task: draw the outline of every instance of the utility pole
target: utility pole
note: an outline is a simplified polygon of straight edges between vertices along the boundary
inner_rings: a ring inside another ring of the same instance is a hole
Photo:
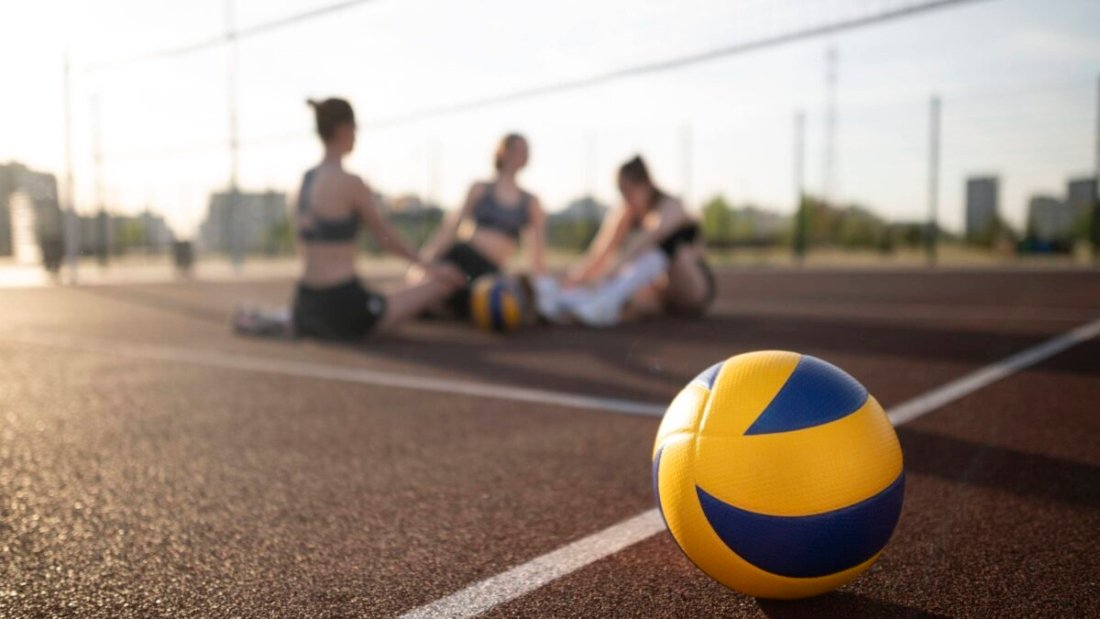
[[[102,135],[100,102],[99,93],[91,95],[91,114],[93,149],[94,181],[94,197],[96,213],[95,228],[98,237],[96,250],[100,264],[106,266],[109,259],[111,244],[111,234],[109,220],[106,213],[105,187],[103,171]]]
[[[243,256],[243,241],[242,237],[244,218],[240,212],[239,185],[239,156],[237,72],[238,56],[237,35],[235,27],[235,19],[234,0],[225,0],[226,37],[227,41],[227,94],[229,135],[228,140],[230,164],[229,177],[229,216],[227,217],[231,258],[234,270],[237,274],[242,270]]]
[[[937,250],[939,226],[938,220],[939,180],[940,154],[940,118],[941,108],[939,96],[933,95],[930,100],[929,119],[929,144],[928,205],[929,209],[926,236],[926,242],[927,262],[929,267],[935,267],[937,260]]]
[[[585,165],[586,192],[588,197],[594,199],[595,193],[597,158],[597,135],[594,131],[590,131],[587,136],[586,145],[587,155]]]
[[[838,54],[835,46],[830,45],[826,53],[826,92],[824,116],[824,141],[822,191],[822,199],[825,204],[832,205],[836,188],[836,128],[837,120],[836,99]]]
[[[75,208],[75,188],[73,154],[72,91],[71,65],[69,52],[66,51],[64,63],[64,111],[66,176],[65,181],[65,203],[63,212],[62,223],[63,246],[66,258],[70,283],[75,285],[78,281],[77,273],[78,229],[78,223]]]
[[[794,219],[793,250],[795,262],[800,265],[805,261],[807,238],[807,221],[808,215],[804,187],[804,140],[805,118],[804,114],[801,110],[795,113],[794,134],[794,182],[796,193],[796,209]]]
[[[692,127],[690,122],[685,122],[681,128],[682,166],[683,182],[682,197],[685,208],[690,208],[693,202],[692,189],[693,162],[692,159]]]
[[[441,182],[441,164],[440,145],[438,137],[433,137],[430,143],[429,164],[429,185],[427,194],[425,201],[436,206],[440,205],[441,201],[439,193]]]

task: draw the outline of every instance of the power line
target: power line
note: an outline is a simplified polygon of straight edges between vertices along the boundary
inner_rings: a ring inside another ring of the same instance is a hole
[[[837,86],[837,68],[838,58],[835,45],[830,45],[826,52],[826,84],[824,116],[824,150],[822,162],[823,167],[822,182],[822,198],[825,203],[830,203],[833,198],[836,187],[836,173],[837,167],[835,161],[836,156],[837,102],[836,90]]]
[[[127,65],[185,55],[223,44],[290,26],[305,21],[325,16],[366,4],[375,0],[347,0],[340,2],[239,29],[225,32],[198,41],[109,61],[88,65],[85,70],[96,71]]]
[[[466,101],[424,108],[403,114],[363,121],[359,125],[376,129],[392,128],[425,120],[542,96],[586,88],[621,79],[674,70],[797,41],[891,21],[964,3],[973,3],[980,0],[934,0],[922,4],[908,5],[884,12],[724,46],[673,58],[617,69],[586,77],[513,91]],[[207,41],[137,57],[130,60],[143,60],[181,54],[285,26],[307,19],[353,7],[374,0],[349,0],[339,3],[235,31],[229,31]],[[300,139],[307,136],[307,132],[295,131],[259,136],[246,140],[249,144],[283,142]]]
[[[578,79],[528,88],[467,101],[431,107],[363,124],[377,128],[385,128],[414,123],[431,118],[453,114],[541,96],[586,88],[621,79],[668,71],[806,39],[895,20],[956,5],[982,0],[935,0],[919,5],[910,5],[873,15],[865,16],[715,48],[678,57],[614,70]]]

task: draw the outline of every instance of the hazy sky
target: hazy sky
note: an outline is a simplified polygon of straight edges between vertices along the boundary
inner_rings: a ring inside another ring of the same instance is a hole
[[[604,201],[614,201],[613,173],[617,163],[638,151],[649,157],[660,181],[697,203],[715,193],[784,211],[793,209],[793,115],[798,108],[807,111],[806,173],[810,191],[822,185],[826,48],[834,44],[839,55],[836,193],[840,199],[860,201],[892,219],[918,219],[927,210],[927,100],[935,91],[944,103],[941,210],[947,226],[961,227],[964,177],[980,172],[1002,175],[1002,212],[1019,225],[1031,192],[1063,193],[1066,177],[1089,174],[1094,167],[1100,61],[1100,3],[1095,0],[989,0],[678,70],[392,128],[373,128],[370,120],[683,54],[888,5],[905,4],[904,0],[792,1],[766,0],[555,0],[381,0],[244,40],[239,44],[241,184],[244,189],[291,189],[319,155],[304,98],[340,95],[351,99],[361,120],[360,147],[348,163],[383,192],[433,194],[450,208],[462,197],[469,182],[488,174],[492,145],[504,131],[519,130],[532,140],[532,162],[523,179],[553,210],[591,189]],[[201,220],[208,192],[227,183],[226,47],[98,71],[87,68],[94,63],[209,38],[225,28],[224,1],[153,2],[134,0],[41,0],[6,8],[0,45],[4,84],[0,105],[0,161],[16,159],[39,169],[62,172],[64,148],[62,60],[67,47],[73,59],[74,143],[78,209],[95,208],[92,101],[99,100],[105,198],[115,209],[136,210],[147,204],[162,211],[185,234]],[[334,0],[236,0],[236,21],[242,28],[327,4]]]

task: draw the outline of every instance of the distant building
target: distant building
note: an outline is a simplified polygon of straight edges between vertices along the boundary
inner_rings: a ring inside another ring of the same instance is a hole
[[[92,255],[104,257],[112,253],[111,249],[114,245],[113,231],[111,221],[111,216],[105,211],[101,210],[97,213],[90,215],[78,215],[78,222],[79,252],[84,255]]]
[[[175,239],[174,234],[163,217],[158,214],[153,213],[147,209],[138,215],[137,218],[144,236],[144,245],[150,250],[155,252],[166,251]]]
[[[971,240],[978,239],[989,233],[998,217],[999,205],[999,177],[972,177],[967,180],[966,189],[966,207],[965,236]]]
[[[557,221],[589,221],[600,222],[608,211],[608,207],[598,202],[590,196],[586,196],[575,200],[570,203],[562,210],[549,216],[551,219]]]
[[[1064,241],[1071,238],[1077,213],[1073,205],[1053,197],[1047,196],[1034,196],[1029,200],[1028,217],[1028,229],[1031,236],[1040,241]]]
[[[218,192],[211,195],[206,218],[200,225],[199,240],[205,251],[232,253],[236,242],[243,253],[262,252],[272,252],[278,243],[275,230],[287,221],[287,197],[285,193],[270,190],[265,192],[237,192],[235,207],[232,194],[228,192]]]
[[[1084,214],[1090,213],[1097,201],[1097,181],[1095,177],[1089,178],[1074,179],[1070,181],[1067,186],[1067,202],[1073,209],[1079,218],[1086,215]]]
[[[102,259],[112,255],[118,255],[133,250],[140,250],[150,253],[161,253],[167,251],[175,239],[175,235],[162,216],[147,210],[136,215],[111,214],[105,211],[90,215],[79,215],[78,220],[79,241],[78,250],[82,255],[95,255]]]
[[[36,172],[19,163],[12,162],[7,164],[0,164],[0,256],[18,256],[29,260],[43,240],[60,239],[62,231],[62,215],[58,199],[57,182],[53,174]]]

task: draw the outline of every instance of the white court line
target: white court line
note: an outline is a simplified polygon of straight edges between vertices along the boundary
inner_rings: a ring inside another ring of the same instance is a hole
[[[286,376],[323,379],[395,388],[553,405],[586,410],[655,417],[663,416],[667,405],[612,398],[500,385],[358,368],[284,360],[215,351],[205,351],[166,346],[125,343],[108,340],[53,334],[24,334],[0,335],[0,341],[5,341],[101,354],[112,354],[142,359],[217,368],[268,373]]]
[[[446,619],[475,616],[500,604],[514,599],[654,535],[665,527],[657,509],[652,509],[538,557],[503,573],[480,581],[456,593],[402,615],[401,618]]]
[[[1080,326],[1070,331],[987,366],[892,408],[888,414],[894,425],[904,424],[948,403],[963,397],[1026,367],[1036,364],[1076,345],[1100,335],[1100,319]]]
[[[551,582],[663,531],[665,527],[658,510],[654,508],[500,574],[478,582],[452,594],[401,615],[399,619],[453,619],[474,617],[499,605],[514,600]],[[1045,342],[987,366],[892,408],[887,414],[895,425],[904,424],[978,390],[1017,371],[1040,362],[1074,346],[1100,335],[1100,318]]]

